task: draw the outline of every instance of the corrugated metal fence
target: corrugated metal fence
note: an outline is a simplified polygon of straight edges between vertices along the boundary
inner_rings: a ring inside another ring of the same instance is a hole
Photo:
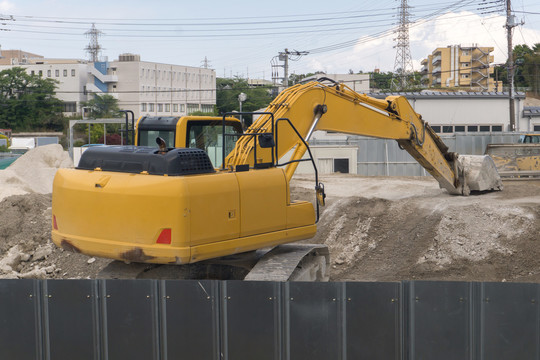
[[[270,359],[439,359],[540,359],[540,284],[448,282],[378,282],[280,283],[272,282],[152,280],[0,280],[0,359]]]
[[[422,176],[427,174],[414,158],[413,158],[405,151],[400,149],[396,141],[362,137],[356,136],[348,136],[347,141],[314,140],[309,143],[313,146],[321,145],[330,146],[341,146],[345,145],[358,147],[357,162],[357,173],[361,175],[370,176]],[[462,154],[476,155],[480,155],[484,154],[487,144],[516,143],[520,134],[513,133],[462,134],[459,133],[450,135],[441,135],[443,142],[449,147],[450,151]]]

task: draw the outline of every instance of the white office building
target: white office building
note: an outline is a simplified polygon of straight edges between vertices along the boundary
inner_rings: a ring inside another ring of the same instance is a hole
[[[216,103],[216,75],[213,69],[140,61],[140,55],[122,54],[119,59],[111,62],[107,60],[93,63],[84,60],[70,59],[49,59],[38,56],[6,59],[5,64],[0,64],[0,70],[16,67],[24,67],[29,74],[34,74],[58,81],[56,97],[64,102],[64,114],[69,115],[81,114],[82,103],[93,98],[94,94],[109,94],[116,98],[120,109],[133,111],[136,118],[143,115],[166,116],[176,116],[187,115],[196,111],[212,112]]]

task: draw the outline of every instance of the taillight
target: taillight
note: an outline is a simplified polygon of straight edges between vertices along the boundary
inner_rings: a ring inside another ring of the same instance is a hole
[[[53,214],[53,228],[54,230],[58,230],[58,227],[56,218]]]
[[[169,228],[165,228],[167,229],[163,229],[157,239],[156,243],[163,244],[171,244],[171,229]]]

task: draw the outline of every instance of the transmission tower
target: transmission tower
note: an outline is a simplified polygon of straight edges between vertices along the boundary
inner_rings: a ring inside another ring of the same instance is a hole
[[[210,69],[210,60],[207,59],[207,56],[205,56],[204,60],[201,61],[201,67],[206,69]]]
[[[413,72],[412,60],[410,51],[409,40],[409,26],[410,22],[409,18],[411,14],[408,12],[411,7],[407,4],[407,0],[400,0],[401,4],[398,8],[398,13],[399,25],[397,31],[396,29],[397,37],[393,40],[397,40],[397,44],[393,47],[397,49],[394,68],[394,72],[397,78],[393,82],[398,88],[402,90],[408,87],[409,83],[409,78]]]
[[[102,49],[98,42],[98,39],[103,33],[95,27],[95,25],[93,22],[91,29],[86,32],[85,31],[85,35],[90,38],[90,42],[85,49],[88,54],[89,54],[89,58],[91,62],[95,62],[99,61],[99,56]]]

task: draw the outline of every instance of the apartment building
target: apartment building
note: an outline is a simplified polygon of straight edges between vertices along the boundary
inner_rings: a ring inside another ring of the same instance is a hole
[[[178,116],[187,115],[196,111],[212,112],[216,103],[216,75],[214,70],[203,68],[141,61],[139,55],[121,54],[117,60],[110,62],[106,60],[92,63],[85,60],[71,59],[49,59],[39,55],[18,51],[4,50],[0,53],[5,61],[0,64],[0,71],[17,66],[25,68],[27,73],[57,80],[56,97],[64,102],[64,114],[69,115],[81,114],[82,103],[93,98],[94,94],[109,94],[116,98],[120,109],[133,111],[136,118],[143,115],[166,116]]]
[[[476,45],[468,46],[452,45],[444,48],[437,48],[427,58],[422,60],[421,65],[422,79],[429,87],[442,88],[451,88],[471,91],[493,91],[502,90],[500,84],[496,84],[492,76],[494,69],[490,64],[493,62],[493,47],[480,47]]]

